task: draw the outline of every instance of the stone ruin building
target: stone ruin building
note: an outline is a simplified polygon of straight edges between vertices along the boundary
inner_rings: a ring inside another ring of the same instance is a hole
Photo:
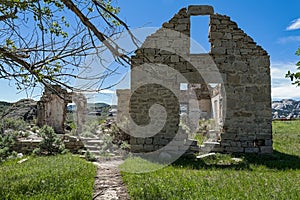
[[[76,105],[76,124],[77,126],[76,131],[78,135],[82,130],[82,126],[85,122],[85,119],[87,107],[87,101],[84,95],[80,93],[69,93],[64,89],[57,85],[51,85],[51,89],[46,87],[43,95],[37,105],[37,125],[41,127],[44,125],[48,125],[52,127],[56,133],[61,134],[65,134],[65,125],[67,109],[67,104],[73,101]]]
[[[137,136],[131,136],[130,143],[133,152],[149,152],[158,150],[170,143],[174,146],[173,150],[180,149],[182,143],[178,140],[186,140],[188,136],[179,123],[180,119],[180,105],[188,104],[187,113],[191,113],[193,109],[191,102],[195,101],[200,111],[198,118],[213,118],[217,126],[208,133],[218,135],[212,140],[204,143],[199,150],[206,149],[213,152],[234,153],[272,153],[272,123],[271,102],[270,59],[268,53],[249,36],[233,21],[227,16],[214,13],[213,7],[197,5],[181,9],[172,19],[162,25],[160,29],[146,38],[143,44],[132,57],[131,74],[131,89],[117,91],[118,99],[118,119],[119,123],[130,118],[139,126],[143,127],[150,123],[149,110],[153,104],[158,104],[164,107],[167,114],[166,122],[161,130],[157,134],[147,137],[141,133],[141,137]],[[190,38],[191,16],[204,16],[209,16],[209,32],[210,52],[205,54],[191,54],[190,49]],[[151,71],[152,65],[159,66],[167,66],[175,70],[174,74],[158,70],[142,74],[146,71]],[[161,79],[168,79],[162,84],[157,84],[152,80],[148,81],[147,76],[152,73],[156,73],[157,81]],[[180,91],[180,86],[183,82],[188,85],[186,91]],[[189,150],[196,149],[195,141],[191,140]],[[194,93],[194,97],[189,97],[190,90]],[[176,136],[178,143],[173,141]],[[143,70],[137,70],[141,65]],[[172,87],[171,91],[166,86]],[[123,114],[129,111],[129,115]],[[175,136],[179,130],[179,135]],[[183,78],[176,74],[180,74]]]

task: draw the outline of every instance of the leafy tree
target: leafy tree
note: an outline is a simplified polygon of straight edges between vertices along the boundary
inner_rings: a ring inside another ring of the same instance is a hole
[[[291,73],[289,70],[287,74],[286,73],[286,78],[290,78],[292,82],[292,84],[294,84],[298,86],[300,86],[300,62],[299,60],[296,64],[298,72]],[[300,48],[298,48],[297,52],[296,50],[296,55],[300,56]]]
[[[109,0],[10,0],[10,1],[0,1],[0,78],[10,80],[14,80],[18,89],[28,89],[37,86],[38,83],[48,87],[53,84],[57,84],[69,89],[74,90],[79,89],[71,86],[70,81],[75,78],[89,79],[91,77],[81,77],[74,74],[84,67],[88,67],[85,61],[87,56],[96,54],[100,47],[103,46],[110,51],[116,60],[122,64],[129,63],[129,58],[126,52],[122,49],[109,38],[115,33],[124,29],[129,30],[127,25],[117,16],[121,9],[115,5]],[[108,70],[94,78],[104,79],[114,72]]]

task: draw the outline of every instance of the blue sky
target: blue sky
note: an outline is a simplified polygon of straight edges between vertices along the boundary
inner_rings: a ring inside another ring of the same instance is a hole
[[[300,45],[300,1],[289,1],[253,0],[249,1],[223,0],[204,1],[196,0],[148,0],[118,0],[117,2],[121,9],[120,17],[125,20],[131,29],[146,27],[160,27],[162,23],[168,20],[183,7],[190,5],[212,5],[216,13],[227,15],[234,21],[261,46],[268,51],[271,59],[272,85],[272,99],[291,98],[300,99],[300,87],[296,87],[290,84],[289,80],[284,78],[285,73],[289,70],[295,71],[296,67],[295,64],[300,58],[295,55],[295,52]],[[16,101],[27,96],[25,92],[16,95],[17,91],[13,83],[9,83],[0,79],[1,89],[0,100],[9,101]],[[115,103],[115,96],[111,90],[106,90],[104,95],[100,95],[101,101],[109,103]],[[39,88],[35,94],[40,94]],[[35,99],[40,98],[36,95]]]

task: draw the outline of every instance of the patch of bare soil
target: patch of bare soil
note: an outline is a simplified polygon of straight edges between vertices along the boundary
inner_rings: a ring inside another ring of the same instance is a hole
[[[93,199],[96,200],[129,200],[129,196],[127,192],[126,188],[122,181],[122,178],[119,171],[118,166],[124,161],[118,160],[114,160],[110,161],[101,161],[94,164],[97,165],[98,169],[97,170],[97,174],[95,178]]]

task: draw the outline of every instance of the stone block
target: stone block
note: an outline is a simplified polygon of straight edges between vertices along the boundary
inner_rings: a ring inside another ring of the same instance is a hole
[[[261,146],[260,149],[260,153],[265,154],[269,154],[273,153],[273,149],[272,146]]]
[[[226,151],[230,153],[243,153],[244,152],[244,148],[242,147],[226,147],[225,150]]]
[[[194,16],[201,15],[212,15],[214,14],[214,10],[212,6],[206,5],[191,5],[188,7],[188,11],[187,14],[190,15]]]
[[[225,133],[221,135],[221,139],[224,140],[229,139],[227,140],[232,140],[236,138],[238,136],[235,134],[229,134]]]
[[[134,152],[138,152],[143,150],[143,148],[144,150],[143,145],[131,145],[131,151]]]
[[[137,138],[136,141],[137,139],[137,144],[144,144],[145,142],[145,138]]]
[[[258,153],[259,152],[259,148],[245,148],[245,153]]]
[[[209,37],[211,39],[222,39],[224,34],[221,32],[210,32]]]
[[[226,54],[226,48],[224,47],[216,47],[211,49],[211,53],[214,54],[219,55]]]
[[[130,141],[129,141],[131,145],[133,145],[137,144],[136,138],[132,137],[130,137]]]
[[[145,140],[145,144],[150,145],[148,144],[153,144],[153,138],[146,138]]]
[[[172,23],[164,23],[162,26],[165,28],[174,28],[174,24]]]
[[[268,146],[272,146],[273,143],[271,139],[269,140],[265,140],[265,145]]]
[[[188,26],[185,24],[180,24],[176,26],[175,25],[175,30],[180,31],[182,31],[187,30]]]
[[[154,146],[155,145],[147,145],[147,144],[143,146],[144,150],[147,151],[153,151],[155,149]]]

